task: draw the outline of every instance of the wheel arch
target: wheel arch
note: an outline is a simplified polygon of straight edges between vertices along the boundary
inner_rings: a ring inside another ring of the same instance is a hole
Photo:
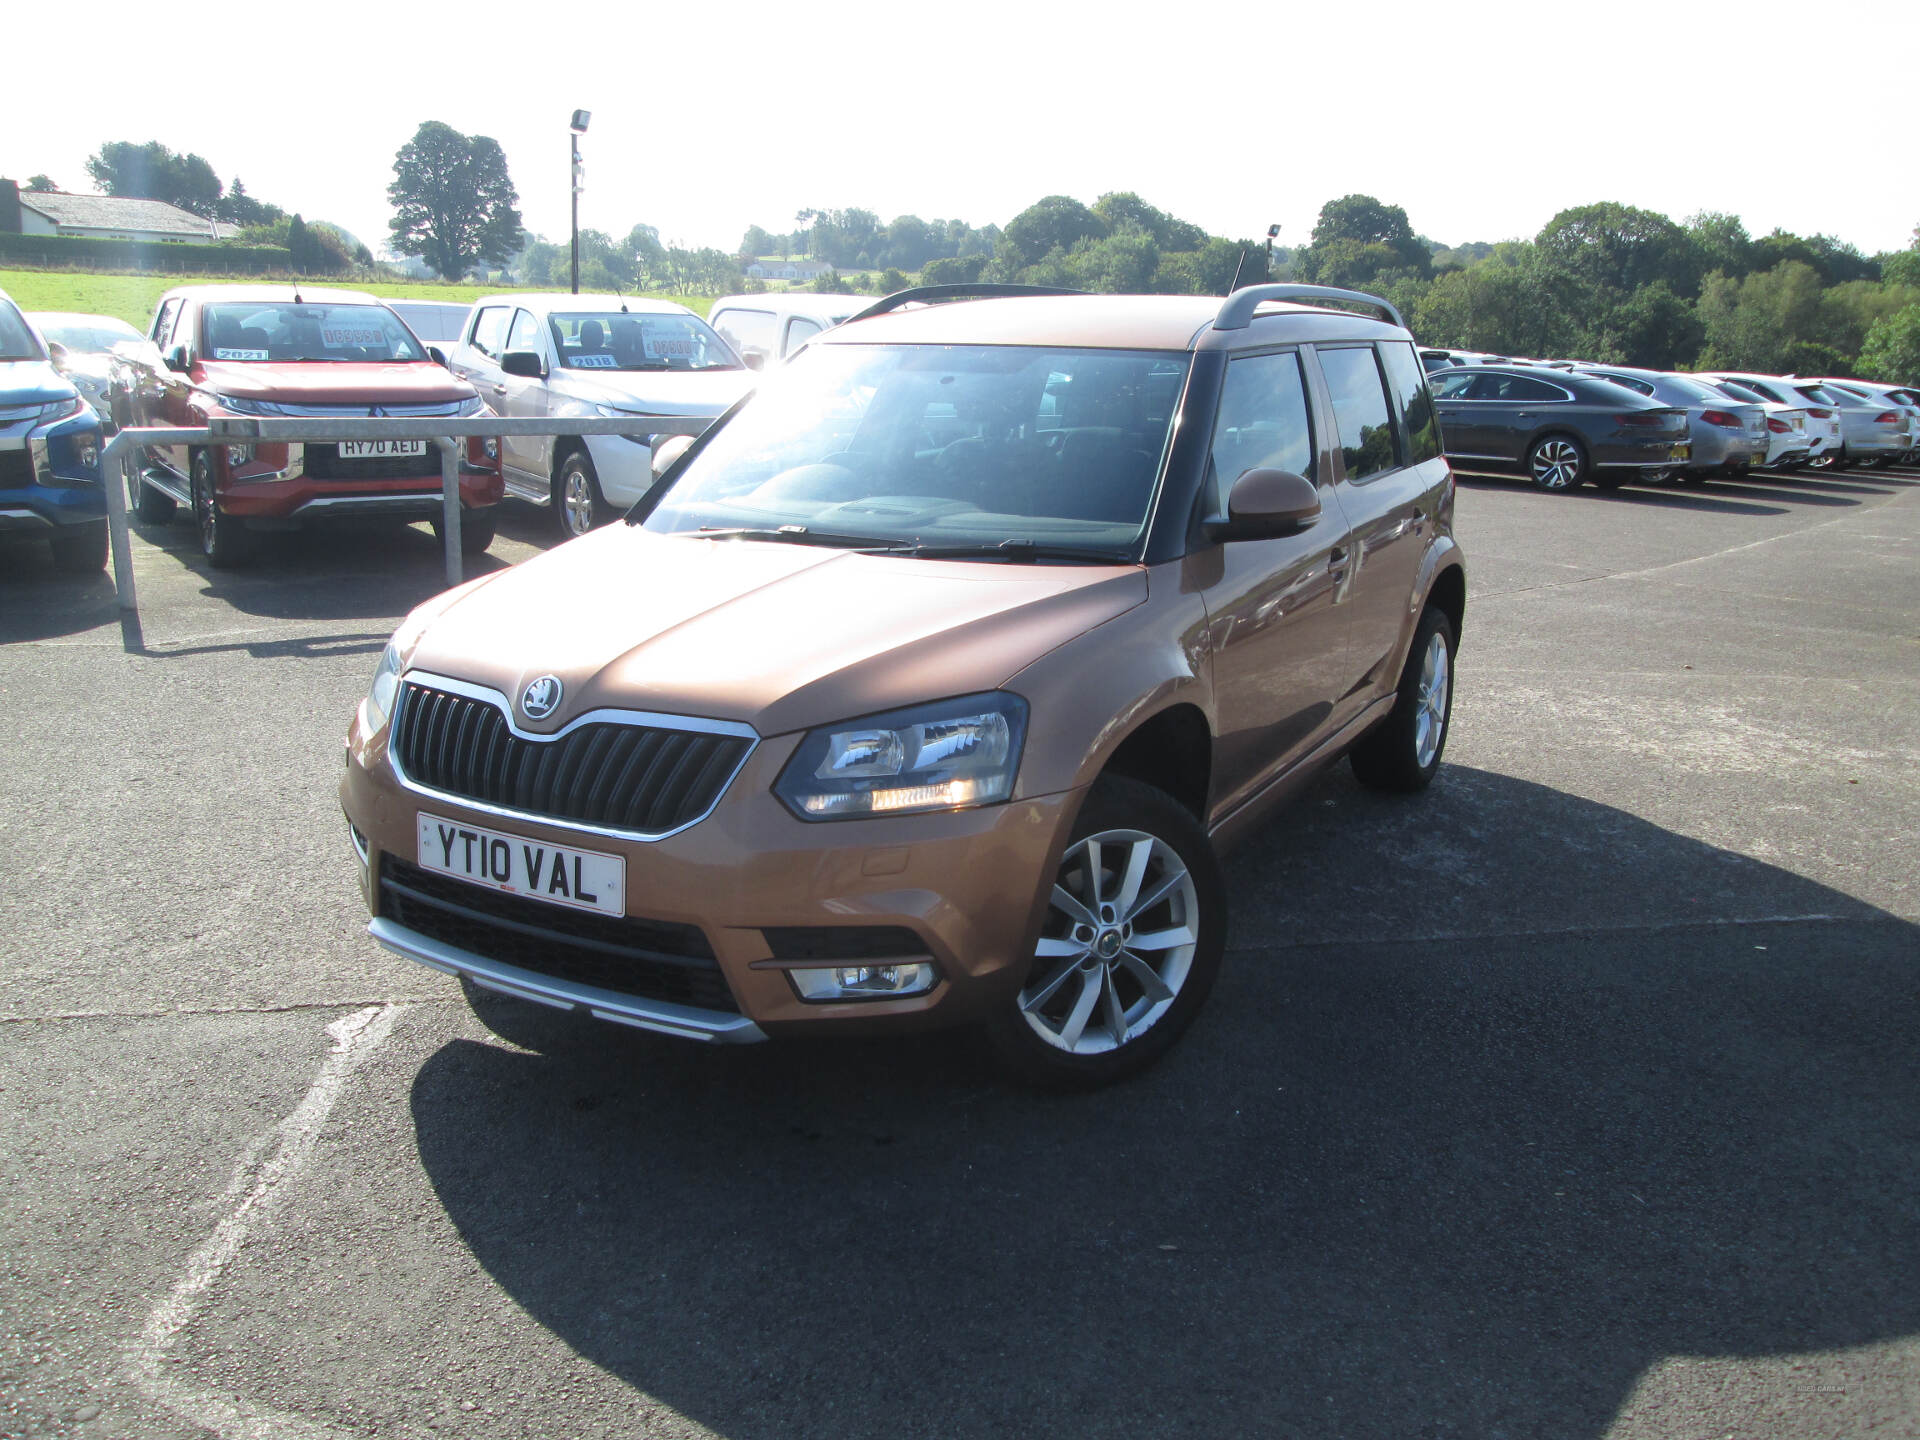
[[[1210,723],[1198,705],[1182,700],[1153,713],[1133,728],[1107,756],[1098,775],[1115,775],[1140,781],[1166,793],[1205,826],[1210,795],[1213,739]]]

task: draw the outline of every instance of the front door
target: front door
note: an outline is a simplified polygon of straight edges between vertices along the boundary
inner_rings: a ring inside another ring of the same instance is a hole
[[[502,372],[495,387],[494,408],[505,418],[546,418],[549,409],[547,379],[510,375]],[[545,481],[550,473],[551,437],[538,435],[503,436],[502,449],[506,462],[524,475]],[[515,310],[506,341],[506,352],[522,351],[537,354],[550,371],[555,360],[545,342],[542,327],[530,311]]]
[[[1212,514],[1223,514],[1232,482],[1251,468],[1285,469],[1317,481],[1323,507],[1318,521],[1299,534],[1280,538],[1234,541],[1201,549],[1189,557],[1187,574],[1206,602],[1216,733],[1214,799],[1220,814],[1235,808],[1331,732],[1336,702],[1349,686],[1348,607],[1341,601],[1349,537],[1323,446],[1316,446],[1300,354],[1289,350],[1233,358],[1228,364],[1212,438],[1206,502]]]

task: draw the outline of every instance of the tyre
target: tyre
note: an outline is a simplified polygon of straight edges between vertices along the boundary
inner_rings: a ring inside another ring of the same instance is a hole
[[[53,564],[58,571],[75,574],[94,573],[106,569],[109,552],[109,539],[107,525],[102,523],[73,528],[73,532],[56,535],[49,540]]]
[[[1117,1081],[1147,1068],[1174,1044],[1199,1011],[1218,974],[1228,915],[1218,858],[1195,816],[1164,792],[1135,780],[1109,776],[1092,786],[1055,869],[1051,900],[1023,987],[986,1026],[987,1037],[1003,1068],[1021,1083],[1048,1089],[1086,1089]]]
[[[591,459],[584,451],[576,449],[563,454],[552,483],[552,507],[557,529],[562,539],[572,539],[587,533],[608,518],[609,508],[600,488]]]
[[[470,1011],[490,1033],[512,1045],[540,1053],[556,1053],[569,1048],[570,1042],[579,1035],[585,1024],[575,1013],[494,991],[462,976],[459,983]]]
[[[460,548],[464,557],[474,558],[484,554],[490,547],[496,535],[496,518],[492,511],[477,512],[463,511],[461,518]],[[436,539],[440,539],[443,533],[441,521],[436,519],[430,523]]]
[[[244,562],[251,550],[250,538],[239,519],[220,510],[214,488],[211,454],[205,450],[194,452],[191,462],[191,491],[202,553],[213,568],[231,568]]]
[[[129,509],[138,520],[146,524],[161,525],[172,521],[176,510],[176,503],[172,498],[144,481],[140,474],[137,461],[130,465],[127,474],[127,485]]]
[[[1421,615],[1401,678],[1394,708],[1386,720],[1375,727],[1350,753],[1351,764],[1360,783],[1379,790],[1409,793],[1426,789],[1439,770],[1450,726],[1455,638],[1449,617],[1431,605]]]
[[[1570,491],[1580,486],[1589,476],[1588,458],[1579,441],[1570,435],[1556,434],[1543,437],[1530,447],[1527,458],[1528,472],[1533,484],[1540,489],[1558,492]]]

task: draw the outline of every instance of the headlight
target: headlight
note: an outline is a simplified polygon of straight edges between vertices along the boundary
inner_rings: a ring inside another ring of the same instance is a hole
[[[470,418],[485,414],[487,408],[484,402],[479,396],[475,395],[460,403],[452,413],[455,418]]]
[[[49,424],[75,417],[88,408],[85,400],[77,394],[72,397],[43,404],[38,418],[35,422],[36,426]]]
[[[280,407],[269,402],[211,392],[203,392],[206,399],[229,413],[256,417],[275,416],[284,413]]]
[[[402,665],[401,652],[397,643],[390,641],[383,652],[366,700],[371,728],[376,730],[385,725],[391,713],[398,689]]]
[[[1005,801],[1017,775],[1028,708],[1023,698],[1000,691],[943,701],[811,731],[804,739],[773,788],[799,819],[824,820],[970,808]]]

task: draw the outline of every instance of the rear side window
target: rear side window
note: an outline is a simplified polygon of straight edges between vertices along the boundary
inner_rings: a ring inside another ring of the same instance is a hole
[[[1566,398],[1564,392],[1552,385],[1525,377],[1499,374],[1482,374],[1474,390],[1474,398],[1515,402],[1560,401]]]
[[[1409,445],[1408,464],[1419,464],[1437,457],[1441,452],[1438,424],[1425,376],[1410,344],[1405,342],[1387,342],[1380,347],[1390,389],[1404,425]]]
[[[1381,373],[1372,346],[1347,349],[1321,349],[1317,352],[1332,401],[1348,482],[1358,482],[1396,466],[1392,418]]]
[[[153,343],[163,350],[168,347],[173,327],[182,303],[178,298],[166,301],[156,318],[152,336]]]
[[[540,349],[538,324],[529,312],[521,310],[515,313],[507,342],[507,350],[512,351],[528,351],[538,354]]]
[[[1315,480],[1314,449],[1306,392],[1298,354],[1286,352],[1238,357],[1227,365],[1210,454],[1212,477],[1210,481],[1211,514],[1225,515],[1227,492],[1242,473],[1257,468],[1281,469]]]
[[[1600,373],[1599,377],[1613,383],[1646,396],[1653,396],[1655,392],[1653,386],[1639,380],[1610,373]]]
[[[503,352],[507,328],[511,312],[507,307],[494,306],[481,309],[472,332],[471,344],[483,353],[497,359]]]
[[[1844,404],[1843,398],[1836,396],[1818,385],[1796,386],[1800,395],[1819,404],[1832,405]]]
[[[789,353],[816,334],[822,333],[823,327],[814,321],[803,317],[796,317],[790,321],[787,334],[787,339],[784,353]]]

